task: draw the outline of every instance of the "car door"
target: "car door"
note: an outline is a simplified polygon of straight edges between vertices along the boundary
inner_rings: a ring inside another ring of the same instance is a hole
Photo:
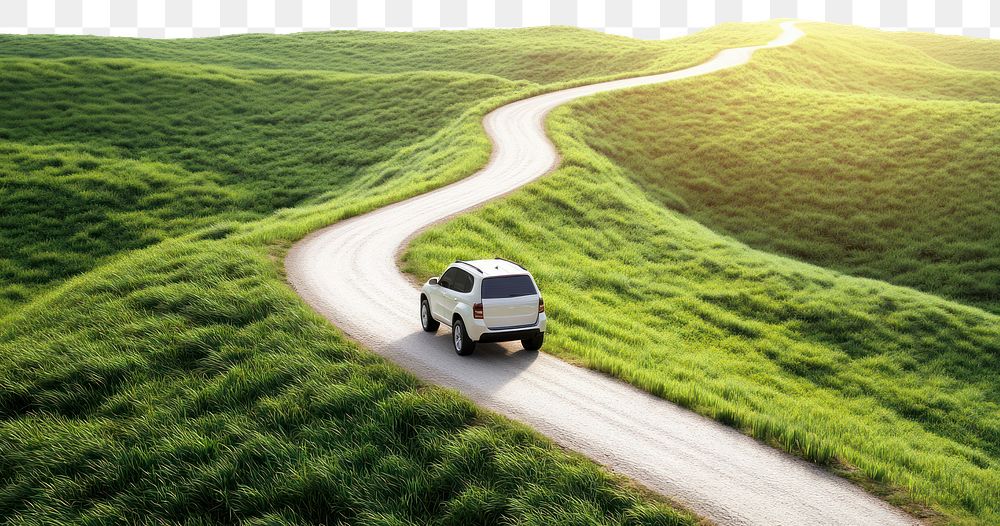
[[[451,267],[445,274],[454,270],[454,274],[449,278],[447,286],[441,287],[441,315],[450,325],[451,319],[455,312],[455,308],[472,290],[473,279],[471,274],[459,268]]]
[[[457,293],[454,289],[456,282],[460,277],[461,270],[452,266],[439,278],[438,283],[439,287],[437,292],[431,299],[431,308],[433,316],[439,320],[450,325],[453,312],[457,302]]]

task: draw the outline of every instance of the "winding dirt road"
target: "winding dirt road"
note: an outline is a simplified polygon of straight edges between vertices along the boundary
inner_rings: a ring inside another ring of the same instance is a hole
[[[522,351],[519,345],[481,345],[471,357],[458,357],[451,348],[447,327],[433,335],[422,332],[418,318],[418,292],[396,266],[395,253],[410,236],[436,222],[518,188],[551,171],[558,163],[558,154],[544,132],[543,121],[550,110],[566,102],[596,93],[699,76],[746,63],[757,49],[790,45],[803,33],[788,21],[780,37],[764,46],[724,50],[704,64],[668,73],[613,81],[562,90],[511,103],[488,114],[483,123],[494,144],[492,159],[483,170],[454,184],[325,228],[304,238],[293,247],[285,262],[289,281],[306,302],[349,335],[428,382],[458,390],[478,404],[525,423],[559,443],[688,506],[692,510],[718,524],[793,525],[916,524],[915,520],[846,482],[810,464],[770,448],[727,427],[599,373],[573,366],[545,354]]]

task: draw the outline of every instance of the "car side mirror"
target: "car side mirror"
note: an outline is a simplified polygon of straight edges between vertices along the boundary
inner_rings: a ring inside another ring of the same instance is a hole
[[[427,283],[431,285],[437,285],[438,283],[438,278],[434,277],[433,277],[429,279]]]

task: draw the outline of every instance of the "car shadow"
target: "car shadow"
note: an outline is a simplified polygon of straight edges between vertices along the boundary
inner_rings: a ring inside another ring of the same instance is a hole
[[[460,356],[455,353],[452,343],[452,334],[449,328],[443,326],[434,334],[418,330],[390,343],[382,354],[413,372],[426,381],[463,390],[471,389],[488,393],[499,389],[529,368],[539,358],[539,351],[526,351],[518,341],[501,343],[479,343],[472,355]]]

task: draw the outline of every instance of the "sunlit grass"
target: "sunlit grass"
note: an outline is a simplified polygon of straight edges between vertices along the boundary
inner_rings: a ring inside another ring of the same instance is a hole
[[[992,524],[1000,521],[1000,316],[917,290],[853,276],[761,251],[710,229],[719,227],[766,249],[798,248],[793,254],[864,274],[850,257],[861,258],[888,279],[902,281],[894,266],[906,263],[928,291],[947,291],[971,303],[995,298],[996,260],[997,114],[994,105],[968,101],[997,96],[987,74],[931,65],[924,51],[861,30],[845,44],[838,29],[809,24],[802,45],[763,52],[747,67],[704,78],[595,97],[556,111],[548,124],[564,158],[559,171],[513,195],[420,235],[404,256],[405,268],[423,278],[454,260],[495,254],[518,261],[531,269],[545,295],[550,322],[545,351],[617,377],[803,457],[893,492],[886,497],[904,506],[928,505],[947,523]],[[874,75],[857,63],[898,64],[901,75]],[[931,249],[954,258],[954,265],[925,256]],[[931,77],[910,83],[906,76],[933,69]]]
[[[1000,118],[1000,73],[959,69],[930,58],[922,49],[901,44],[899,35],[821,25],[805,26],[810,35],[795,47],[773,50],[750,66],[694,82],[645,89],[583,103],[578,113],[595,131],[587,142],[630,170],[647,187],[659,193],[664,203],[758,248],[785,254],[830,268],[920,289],[996,312],[1000,311]],[[981,43],[1000,61],[1000,42]],[[954,40],[941,38],[941,46],[951,46]]]

